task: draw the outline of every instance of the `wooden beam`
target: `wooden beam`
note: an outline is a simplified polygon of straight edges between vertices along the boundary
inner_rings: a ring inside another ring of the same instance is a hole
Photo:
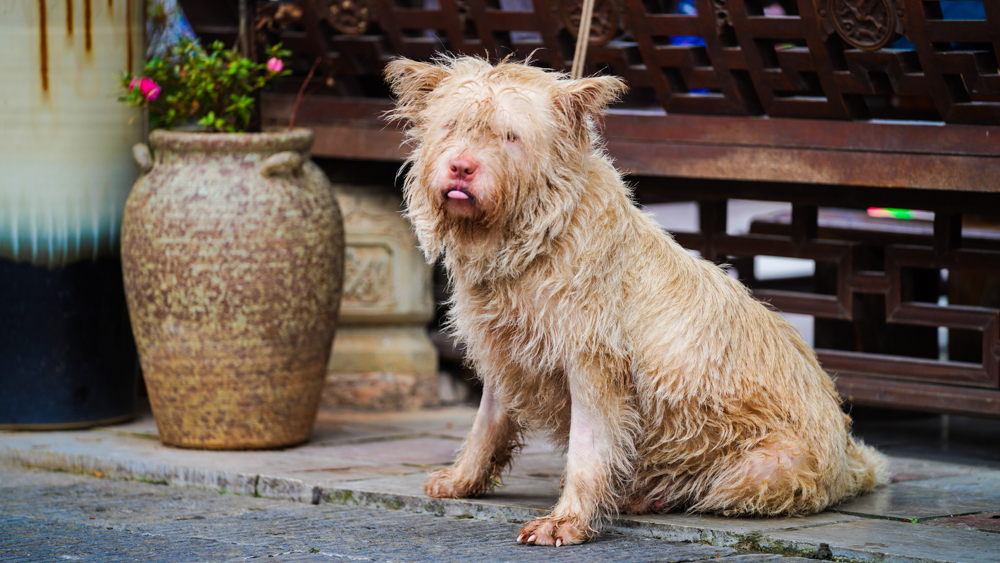
[[[603,122],[608,151],[620,169],[630,174],[714,180],[732,180],[997,193],[1000,189],[1000,127],[921,124],[894,124],[867,122],[821,122],[814,120],[673,115],[616,110],[608,114]],[[339,158],[400,161],[408,154],[400,124],[387,122],[382,117],[392,106],[389,100],[318,97],[306,97],[299,106],[296,123],[316,130],[315,155]],[[264,96],[264,125],[274,127],[286,123],[294,105],[294,95],[271,94]],[[823,128],[823,136],[814,129]]]
[[[865,377],[841,376],[834,379],[840,394],[846,401],[864,405],[921,410],[933,412],[978,416],[1000,417],[1000,391],[984,389],[874,379]]]

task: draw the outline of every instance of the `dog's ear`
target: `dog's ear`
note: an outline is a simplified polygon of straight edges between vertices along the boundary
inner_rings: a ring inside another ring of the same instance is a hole
[[[613,76],[601,76],[568,81],[565,98],[566,110],[577,115],[594,115],[602,113],[607,106],[618,100],[621,95],[627,91],[627,85],[620,79]]]
[[[568,128],[574,132],[573,138],[577,143],[586,144],[593,142],[593,137],[595,117],[601,115],[606,107],[618,99],[620,95],[626,91],[627,87],[620,78],[609,76],[602,76],[567,81],[564,92],[556,101],[556,105],[565,117]]]
[[[384,69],[384,75],[397,99],[396,109],[388,114],[391,119],[403,118],[413,120],[426,104],[426,98],[450,72],[446,67],[419,62],[404,58],[396,58],[389,62]]]

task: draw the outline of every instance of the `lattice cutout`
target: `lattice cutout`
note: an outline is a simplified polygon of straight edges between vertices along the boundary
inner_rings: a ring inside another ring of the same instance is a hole
[[[727,25],[718,5],[709,7],[708,2],[696,2],[697,15],[677,13],[677,3],[667,2],[656,3],[639,0],[624,0],[628,28],[640,52],[652,86],[663,109],[668,112],[740,115],[748,113],[747,107],[756,108],[756,100],[746,101],[749,84],[737,80],[726,64],[735,57],[725,55],[722,50],[729,44],[723,38],[731,38],[731,28]],[[683,43],[686,38],[702,41],[704,45]]]
[[[755,288],[755,295],[785,312],[813,315],[820,324],[823,318],[841,322],[830,328],[844,337],[838,349],[825,348],[817,340],[817,354],[829,372],[857,376],[994,389],[1000,388],[1000,320],[1000,302],[991,307],[938,303],[937,271],[947,269],[953,277],[965,272],[990,273],[992,282],[1000,282],[1000,235],[974,239],[976,248],[962,246],[961,216],[939,212],[934,219],[933,234],[912,235],[898,243],[879,244],[871,234],[840,229],[837,240],[820,237],[833,231],[815,206],[794,205],[791,217],[760,226],[755,234],[736,236],[726,234],[726,200],[700,202],[700,232],[674,234],[680,244],[700,251],[705,258],[741,264],[741,259],[762,255],[809,259],[827,267],[818,269],[814,283],[829,285],[827,292]],[[936,327],[946,327],[955,335],[975,334],[982,345],[971,347],[979,356],[945,360],[938,359]],[[873,331],[893,331],[898,341],[892,342]],[[979,295],[975,298],[993,299],[997,295]],[[898,352],[909,344],[910,354]]]

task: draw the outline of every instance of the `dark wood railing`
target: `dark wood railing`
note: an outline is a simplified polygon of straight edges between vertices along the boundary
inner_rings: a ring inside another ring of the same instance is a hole
[[[641,202],[698,201],[700,212],[699,232],[674,234],[679,241],[710,259],[731,262],[759,296],[785,311],[815,316],[817,353],[845,396],[861,403],[1000,417],[1000,2],[895,0],[693,0],[687,8],[677,0],[597,0],[585,74],[608,73],[623,77],[631,86],[628,96],[610,111],[603,124],[609,152],[631,176]],[[305,0],[259,3],[252,25],[260,41],[281,41],[294,51],[295,77],[264,99],[264,122],[272,127],[287,124],[301,80],[315,63],[316,71],[295,120],[316,130],[316,156],[397,164],[406,155],[399,130],[379,118],[392,104],[380,74],[386,61],[397,55],[426,60],[441,52],[532,58],[535,65],[569,70],[581,0]],[[235,41],[236,1],[181,2],[202,38]],[[791,213],[759,218],[746,235],[726,233],[727,201],[736,198],[791,202]],[[751,259],[761,255],[814,259],[817,273],[812,278],[765,282],[755,278]],[[875,220],[858,211],[872,206],[914,208],[935,212],[932,221]],[[939,348],[939,327],[948,331],[948,347]]]

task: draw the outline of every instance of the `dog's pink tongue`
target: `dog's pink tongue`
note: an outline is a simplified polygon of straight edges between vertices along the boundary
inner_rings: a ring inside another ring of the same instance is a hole
[[[453,199],[469,199],[469,196],[465,193],[459,190],[452,190],[447,193],[447,197]]]

